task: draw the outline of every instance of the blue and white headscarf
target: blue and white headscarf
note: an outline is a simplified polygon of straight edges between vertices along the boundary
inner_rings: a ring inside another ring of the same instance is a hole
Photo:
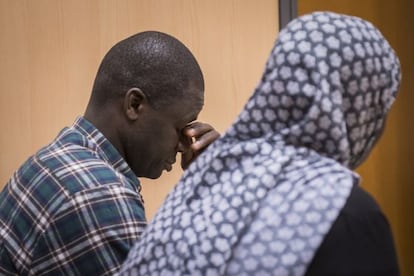
[[[327,12],[317,12],[294,19],[280,33],[269,58],[261,81],[236,121],[226,133],[203,153],[189,168],[161,207],[137,244],[133,248],[121,271],[121,275],[303,275],[346,201],[353,185],[360,179],[351,169],[358,165],[371,150],[382,131],[387,112],[395,98],[400,80],[400,66],[397,56],[379,31],[371,23],[359,18]]]

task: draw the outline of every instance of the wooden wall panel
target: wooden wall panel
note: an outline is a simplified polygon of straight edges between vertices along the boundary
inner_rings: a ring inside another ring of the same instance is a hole
[[[377,200],[389,219],[396,241],[402,275],[414,275],[414,218],[412,214],[414,210],[414,202],[412,198],[414,191],[414,171],[413,167],[414,151],[414,125],[413,121],[414,113],[414,61],[414,15],[414,2],[410,0],[366,0],[362,1],[346,0],[337,1],[325,0],[298,0],[298,14],[302,14],[317,10],[327,10],[345,13],[362,17],[374,23],[389,41],[399,56],[402,67],[402,83],[398,97],[390,112],[384,134],[369,158],[358,170],[362,178],[362,184]]]
[[[205,107],[199,119],[209,122],[222,132],[231,124],[259,81],[268,55],[278,32],[278,0],[244,0],[18,0],[0,0],[0,190],[13,172],[31,154],[54,138],[62,127],[71,124],[77,115],[82,115],[87,103],[95,74],[101,58],[114,43],[132,34],[146,30],[157,30],[172,34],[185,43],[195,54],[205,75],[206,85]],[[175,170],[156,180],[142,180],[148,218],[152,216],[167,193],[177,181],[181,174],[180,166],[175,166]]]

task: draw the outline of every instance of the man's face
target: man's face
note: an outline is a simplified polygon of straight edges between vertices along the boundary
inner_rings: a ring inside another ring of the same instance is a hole
[[[176,156],[188,139],[182,133],[183,128],[193,121],[196,120],[203,104],[203,92],[197,89],[197,93],[200,95],[199,100],[194,100],[178,99],[169,106],[162,109],[156,110],[151,107],[147,107],[144,119],[140,119],[139,125],[130,126],[134,128],[128,138],[126,157],[128,163],[134,172],[139,177],[145,177],[155,179],[161,176],[163,170],[171,171],[173,165],[176,161]]]

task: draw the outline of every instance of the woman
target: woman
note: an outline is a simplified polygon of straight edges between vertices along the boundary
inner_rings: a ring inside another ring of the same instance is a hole
[[[366,158],[381,135],[388,110],[395,98],[400,83],[400,66],[397,56],[383,36],[371,23],[359,18],[327,12],[317,12],[294,19],[280,33],[269,58],[261,81],[236,121],[226,133],[200,156],[188,169],[181,180],[168,197],[144,233],[140,242],[135,245],[122,269],[122,274],[158,275],[394,275],[399,273],[390,227],[376,202],[359,187],[360,178],[353,170]]]

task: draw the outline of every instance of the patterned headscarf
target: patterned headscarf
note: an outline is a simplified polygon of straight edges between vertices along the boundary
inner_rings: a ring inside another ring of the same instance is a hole
[[[226,133],[212,145],[190,166],[150,223],[139,243],[134,246],[120,274],[159,275],[303,275],[314,255],[345,203],[354,184],[359,182],[359,177],[351,170],[369,153],[382,132],[386,115],[396,95],[400,80],[400,68],[398,58],[384,37],[371,23],[359,18],[327,12],[317,12],[294,19],[280,33],[269,58],[261,81],[236,121]]]

